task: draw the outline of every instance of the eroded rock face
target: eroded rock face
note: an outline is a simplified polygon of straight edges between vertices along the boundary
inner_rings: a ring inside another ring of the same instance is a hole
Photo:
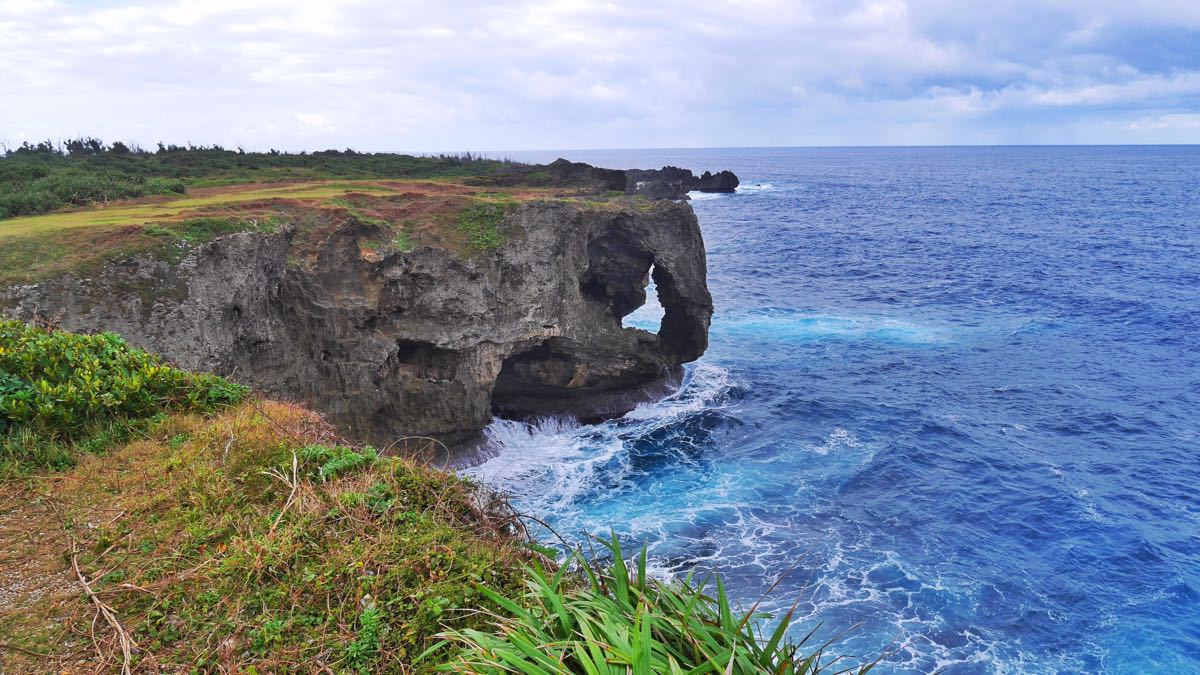
[[[466,257],[433,247],[366,257],[362,244],[371,227],[355,222],[330,234],[311,258],[297,262],[291,234],[234,233],[192,250],[177,264],[144,257],[112,263],[93,279],[65,276],[35,285],[0,289],[0,311],[21,319],[62,314],[64,330],[112,331],[185,367],[222,373],[272,394],[310,403],[352,435],[381,445],[402,436],[429,435],[453,443],[471,440],[497,412],[509,415],[568,414],[583,418],[623,413],[676,366],[698,358],[706,348],[712,305],[707,287],[704,248],[696,218],[688,205],[668,201],[587,208],[571,201],[525,203],[504,221],[506,243],[494,252]],[[621,319],[642,304],[651,273],[666,313],[658,334],[621,326]]]

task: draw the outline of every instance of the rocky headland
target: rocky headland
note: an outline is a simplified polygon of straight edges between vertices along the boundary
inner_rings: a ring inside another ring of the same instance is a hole
[[[704,353],[713,306],[707,286],[704,244],[695,215],[682,197],[690,190],[732,191],[738,179],[729,172],[696,176],[687,170],[615,171],[563,161],[438,185],[391,182],[319,204],[281,200],[250,203],[255,214],[271,213],[268,227],[244,214],[255,225],[202,240],[174,239],[165,248],[108,257],[102,264],[0,288],[0,313],[16,318],[57,317],[65,330],[113,332],[186,368],[225,374],[274,395],[310,404],[352,436],[382,444],[405,436],[429,436],[454,445],[474,439],[495,414],[516,417],[567,415],[585,419],[622,414],[669,378],[672,370]],[[622,326],[622,319],[644,303],[651,278],[666,314],[657,333]]]

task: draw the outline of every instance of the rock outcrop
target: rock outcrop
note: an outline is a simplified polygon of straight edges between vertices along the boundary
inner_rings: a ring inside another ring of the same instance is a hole
[[[739,184],[739,179],[732,172],[725,170],[716,174],[706,171],[698,178],[689,170],[671,166],[656,170],[629,170],[625,172],[627,177],[626,191],[631,194],[640,194],[652,199],[673,199],[686,198],[686,194],[691,191],[710,192],[734,192]]]
[[[366,256],[364,245],[372,226],[356,219],[328,234],[319,247],[297,256],[294,231],[233,233],[190,249],[175,263],[145,255],[112,262],[90,279],[69,274],[33,285],[0,289],[0,312],[20,318],[61,315],[64,330],[113,331],[188,368],[224,373],[273,394],[310,403],[354,436],[379,443],[417,434],[455,443],[473,438],[497,412],[514,416],[568,414],[584,418],[616,414],[632,408],[642,388],[654,386],[676,366],[698,358],[706,348],[712,304],[706,285],[705,245],[690,206],[665,200],[651,204],[620,199],[598,206],[570,200],[526,202],[507,216],[502,226],[506,242],[493,252],[466,256],[433,246]],[[621,319],[645,302],[648,278],[654,278],[665,314],[658,334],[621,326]]]
[[[605,191],[620,191],[653,199],[686,199],[689,191],[730,193],[735,191],[739,184],[738,176],[726,169],[715,174],[708,171],[697,177],[691,170],[672,166],[648,170],[637,169],[621,170],[605,169],[560,158],[546,165],[517,165],[507,174],[478,179],[483,184],[502,185],[530,184],[552,186],[576,186]]]

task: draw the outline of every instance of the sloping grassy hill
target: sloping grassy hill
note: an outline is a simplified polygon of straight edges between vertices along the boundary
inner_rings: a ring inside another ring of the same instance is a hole
[[[127,663],[137,670],[223,669],[232,672],[333,668],[339,671],[404,671],[446,625],[485,627],[489,619],[480,609],[501,609],[479,593],[484,588],[513,595],[523,579],[520,565],[533,555],[511,536],[509,514],[490,505],[486,494],[454,476],[398,457],[381,457],[373,449],[345,447],[321,417],[297,406],[250,397],[245,389],[216,377],[178,371],[112,335],[82,336],[0,321],[0,487],[0,673],[111,669]]]

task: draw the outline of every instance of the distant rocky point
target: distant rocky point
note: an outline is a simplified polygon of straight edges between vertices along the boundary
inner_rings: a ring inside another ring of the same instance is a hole
[[[501,185],[534,184],[549,186],[588,186],[607,191],[615,191],[644,196],[650,199],[687,199],[687,193],[693,191],[720,193],[733,193],[739,185],[739,178],[732,172],[725,169],[714,174],[707,170],[698,177],[691,170],[673,166],[666,166],[660,169],[607,169],[560,158],[548,164],[532,165],[515,165],[509,172],[486,178],[488,182]]]

